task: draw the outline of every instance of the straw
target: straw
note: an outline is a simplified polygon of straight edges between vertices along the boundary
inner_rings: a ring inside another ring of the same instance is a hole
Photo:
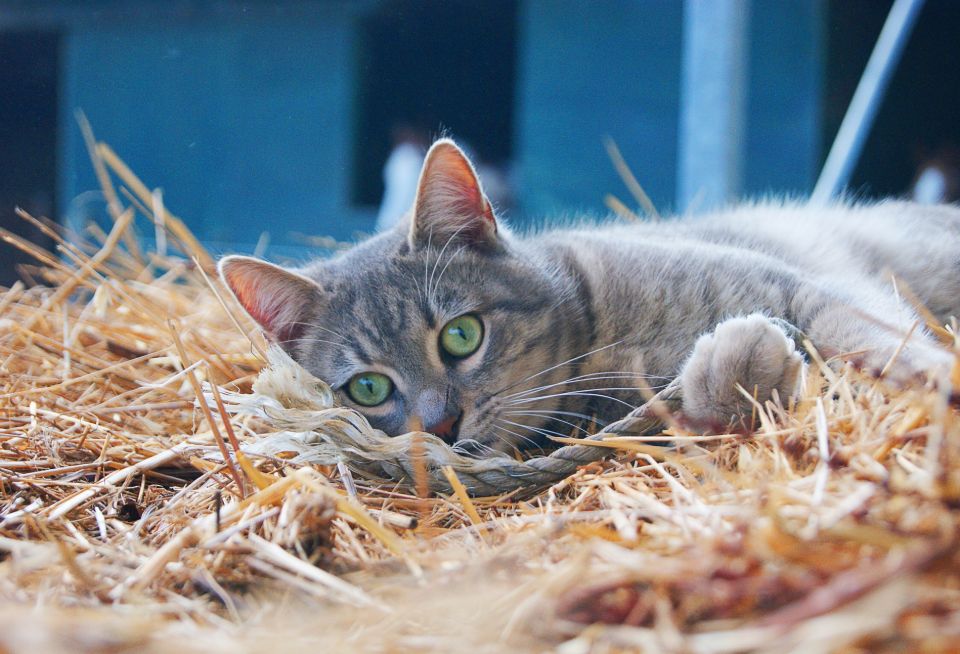
[[[5,651],[263,652],[452,651],[501,652],[586,651],[955,651],[960,645],[960,472],[960,425],[949,389],[926,385],[894,387],[806,349],[811,362],[806,388],[792,407],[755,403],[755,433],[700,436],[672,414],[680,402],[675,388],[588,439],[572,432],[545,455],[471,459],[424,432],[389,438],[334,401],[333,391],[294,364],[250,347],[263,337],[213,278],[213,259],[170,212],[175,192],[162,201],[104,144],[95,144],[121,203],[136,197],[107,235],[94,229],[77,236],[33,218],[59,235],[62,258],[4,232],[5,239],[38,257],[29,281],[0,292],[0,647]],[[138,265],[125,240],[137,221],[167,232],[167,253],[143,252],[147,266]]]

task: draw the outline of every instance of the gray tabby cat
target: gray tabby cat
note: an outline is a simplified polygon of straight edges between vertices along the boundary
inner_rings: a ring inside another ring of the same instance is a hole
[[[469,161],[452,141],[440,140],[431,147],[422,169],[415,206],[404,223],[333,258],[290,271],[252,258],[229,256],[220,261],[221,275],[251,316],[303,366],[332,385],[343,404],[362,413],[373,426],[395,435],[416,427],[476,449],[510,450],[553,433],[567,433],[588,414],[612,421],[643,401],[645,391],[680,375],[685,419],[702,429],[726,429],[750,414],[750,404],[737,387],[748,389],[762,402],[777,394],[785,405],[798,391],[804,360],[775,317],[801,328],[824,357],[844,355],[870,370],[881,371],[901,345],[918,316],[895,292],[890,273],[908,285],[941,322],[960,313],[960,208],[899,203],[821,208],[775,203],[748,206],[704,217],[655,223],[578,226],[519,237],[498,222]],[[884,373],[898,381],[939,378],[950,368],[953,356],[939,347],[921,324]]]

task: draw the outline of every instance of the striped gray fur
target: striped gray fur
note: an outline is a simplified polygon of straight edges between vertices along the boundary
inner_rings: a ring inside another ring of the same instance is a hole
[[[895,293],[892,276],[911,289],[941,322],[960,312],[960,208],[894,202],[819,208],[780,202],[752,204],[700,217],[639,224],[582,224],[523,235],[510,232],[493,214],[470,165],[452,141],[441,140],[427,153],[415,207],[403,223],[334,257],[289,272],[242,256],[223,259],[221,273],[241,302],[300,364],[335,388],[340,402],[361,412],[373,426],[393,435],[459,414],[455,437],[479,450],[509,451],[554,433],[571,433],[582,415],[596,415],[601,424],[618,419],[671,379],[680,378],[685,417],[697,429],[726,428],[751,411],[737,384],[766,401],[775,391],[784,402],[796,393],[805,363],[774,317],[798,326],[825,358],[844,354],[872,371],[883,368],[918,317],[912,307]],[[897,381],[940,377],[953,360],[920,325],[887,374]],[[482,319],[485,335],[478,352],[460,361],[445,357],[438,345],[439,331],[451,318],[471,313]],[[368,370],[388,375],[396,388],[386,403],[370,408],[355,404],[344,390],[352,376]]]

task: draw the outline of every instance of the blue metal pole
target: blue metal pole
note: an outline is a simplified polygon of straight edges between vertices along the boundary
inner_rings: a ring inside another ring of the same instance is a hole
[[[875,115],[882,101],[890,77],[895,69],[924,0],[895,0],[852,99],[811,196],[811,204],[825,204],[845,187],[861,154],[864,142],[872,126]]]

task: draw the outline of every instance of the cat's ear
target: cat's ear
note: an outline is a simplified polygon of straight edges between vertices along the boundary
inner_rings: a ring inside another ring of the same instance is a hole
[[[467,157],[451,139],[441,139],[434,143],[426,155],[419,180],[411,227],[410,238],[412,245],[426,245],[430,243],[441,246],[453,240],[459,241],[483,248],[498,248],[497,224],[491,205],[483,193],[477,174]]]
[[[264,261],[244,256],[228,256],[220,260],[218,267],[221,277],[250,316],[265,329],[272,338],[280,343],[293,341],[302,336],[306,320],[310,317],[310,313],[322,299],[322,290],[319,285],[307,278]]]

